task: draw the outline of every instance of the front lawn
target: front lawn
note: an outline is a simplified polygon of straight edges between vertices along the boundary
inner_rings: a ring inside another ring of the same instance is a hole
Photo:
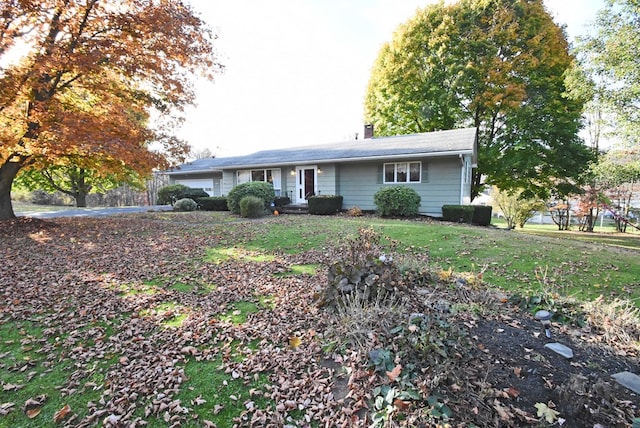
[[[607,386],[608,406],[602,406],[602,390],[591,386],[618,370],[637,368],[639,286],[638,237],[620,237],[626,244],[617,246],[610,236],[589,235],[588,242],[573,234],[543,234],[416,220],[386,220],[375,217],[317,216],[282,216],[248,220],[225,213],[170,213],[140,214],[102,218],[21,219],[0,224],[0,306],[0,427],[86,426],[215,427],[250,426],[382,426],[390,421],[405,426],[457,425],[544,426],[546,418],[583,421],[621,426],[637,417],[638,397],[615,385]],[[330,264],[371,255],[374,263],[392,266],[396,276],[385,277],[399,292],[395,300],[362,305],[354,301],[337,312],[319,306]],[[556,361],[544,348],[539,326],[530,313],[540,307],[554,310],[553,339],[570,344],[577,354],[571,363]],[[583,374],[587,379],[581,390],[570,389]],[[574,409],[568,396],[579,396],[581,405]],[[380,247],[365,238],[379,235]]]

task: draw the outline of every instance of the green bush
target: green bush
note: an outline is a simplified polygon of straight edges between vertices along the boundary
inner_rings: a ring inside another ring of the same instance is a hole
[[[195,211],[197,208],[197,204],[193,199],[187,198],[182,198],[184,199],[180,199],[174,203],[173,208],[174,211]]]
[[[474,210],[474,206],[468,205],[445,205],[442,207],[443,219],[445,221],[464,223],[471,223],[473,219],[475,208]]]
[[[240,201],[246,196],[253,196],[257,197],[263,201],[263,210],[270,206],[271,202],[275,200],[275,192],[271,183],[255,181],[256,182],[250,182],[239,184],[232,189],[227,196],[228,209],[235,214],[241,214],[240,207]]]
[[[312,196],[308,198],[308,210],[310,214],[324,215],[337,213],[342,207],[343,200],[343,196],[331,195],[322,195],[320,196]]]
[[[158,196],[157,203],[160,205],[172,204],[179,199],[189,198],[195,201],[197,198],[210,196],[202,189],[193,189],[187,186],[180,184],[175,184],[171,185],[165,186],[158,190]]]
[[[249,195],[242,198],[239,203],[240,207],[240,214],[242,217],[253,218],[261,217],[265,212],[264,200],[255,196]]]
[[[418,215],[421,199],[417,192],[412,188],[405,186],[393,186],[391,187],[384,187],[377,191],[374,196],[374,201],[376,205],[379,215],[385,216],[412,217]]]
[[[229,210],[226,197],[218,196],[220,197],[205,197],[197,198],[197,202],[200,206],[201,210],[208,211],[227,211]]]
[[[474,205],[474,211],[472,221],[475,224],[482,226],[489,226],[491,222],[492,207],[490,206]]]

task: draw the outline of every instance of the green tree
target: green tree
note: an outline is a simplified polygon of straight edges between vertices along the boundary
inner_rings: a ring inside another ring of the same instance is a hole
[[[501,190],[494,186],[492,190],[492,198],[494,203],[503,215],[509,229],[513,229],[517,226],[523,228],[528,220],[529,220],[535,215],[536,211],[542,211],[547,209],[544,202],[535,198],[523,198],[522,191],[515,190],[507,191]]]
[[[600,202],[604,202],[608,207],[614,210],[625,218],[629,216],[632,201],[637,193],[640,182],[640,148],[633,149],[618,149],[609,151],[606,155],[602,156],[598,163],[593,166],[593,173],[602,190],[600,197]],[[616,219],[617,230],[623,233],[626,229],[626,222]]]
[[[143,178],[133,170],[120,162],[118,166],[105,165],[104,161],[99,164],[93,164],[84,159],[70,159],[65,163],[38,169],[28,167],[24,168],[15,180],[15,185],[31,190],[36,190],[40,189],[49,192],[59,191],[74,198],[78,207],[87,207],[87,196],[91,193],[104,193],[117,188],[125,183],[137,190],[143,190],[145,185]]]
[[[573,64],[564,33],[553,21],[540,0],[464,0],[453,5],[435,4],[418,11],[414,17],[398,28],[391,41],[383,46],[373,67],[365,101],[365,118],[382,135],[403,134],[471,126],[478,128],[478,168],[474,170],[472,196],[476,197],[485,184],[494,184],[505,190],[522,190],[525,197],[546,198],[552,194],[563,196],[578,191],[581,174],[588,166],[591,154],[578,136],[581,125],[582,100],[565,97],[564,72]]]
[[[607,0],[605,8],[600,11],[595,22],[595,33],[578,40],[577,51],[586,74],[596,85],[602,95],[595,100],[601,110],[616,118],[615,136],[629,145],[637,145],[640,138],[640,69],[637,62],[640,57],[640,2],[633,0]]]
[[[106,2],[97,0],[75,1],[41,0],[0,2],[0,62],[4,68],[0,70],[0,220],[14,217],[10,196],[14,180],[23,168],[43,169],[55,167],[71,158],[88,158],[103,168],[124,164],[141,175],[148,175],[154,167],[167,166],[171,158],[182,159],[189,147],[171,135],[171,130],[178,122],[185,107],[194,101],[191,77],[199,73],[211,79],[220,68],[213,47],[214,34],[189,6],[178,0],[152,2],[140,0],[117,0]],[[27,52],[18,62],[3,61],[13,53],[16,46],[24,46]],[[152,127],[147,120],[153,112],[157,125]]]

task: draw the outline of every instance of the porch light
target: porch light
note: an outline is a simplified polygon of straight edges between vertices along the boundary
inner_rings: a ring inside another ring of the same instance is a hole
[[[295,169],[292,168],[290,171],[290,175],[295,176],[296,174]]]
[[[319,167],[318,166],[317,172],[318,174],[322,174],[322,169]]]

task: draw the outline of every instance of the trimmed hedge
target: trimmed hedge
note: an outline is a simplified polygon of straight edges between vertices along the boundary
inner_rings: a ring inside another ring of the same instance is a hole
[[[229,211],[226,197],[218,196],[220,197],[206,197],[198,198],[196,202],[200,205],[201,210],[208,211]]]
[[[474,205],[474,210],[472,222],[475,224],[482,226],[489,226],[491,222],[492,208],[491,206]]]
[[[473,219],[474,207],[470,205],[442,205],[443,220],[452,222],[465,223],[471,223]]]
[[[491,206],[469,205],[444,205],[442,208],[443,220],[453,222],[473,224],[484,226],[490,225],[492,208]]]
[[[260,198],[264,203],[264,210],[275,200],[275,192],[272,184],[267,182],[255,181],[253,182],[248,182],[237,185],[231,190],[227,196],[227,202],[229,210],[235,214],[241,214],[240,207],[240,201],[246,196],[254,196]]]
[[[248,218],[257,218],[263,216],[265,212],[264,202],[261,198],[251,195],[247,195],[242,198],[239,203],[240,209],[240,216]]]
[[[323,215],[327,215],[334,214],[340,211],[342,207],[343,200],[343,196],[335,195],[318,195],[307,198],[308,204],[308,210],[310,214]]]
[[[374,199],[379,215],[383,216],[406,217],[413,217],[418,215],[421,201],[421,198],[415,190],[409,187],[400,185],[400,186],[383,187],[374,194]]]

